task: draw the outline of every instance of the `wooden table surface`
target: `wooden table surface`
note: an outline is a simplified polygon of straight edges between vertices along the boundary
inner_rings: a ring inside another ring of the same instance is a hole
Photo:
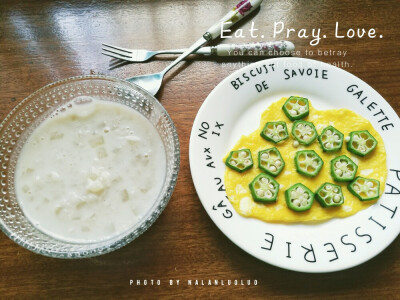
[[[0,235],[0,298],[134,298],[243,298],[356,298],[400,298],[400,242],[398,238],[378,256],[360,266],[340,272],[324,274],[305,274],[284,270],[259,261],[240,249],[224,236],[207,215],[200,202],[191,179],[188,156],[189,136],[196,113],[206,97],[220,81],[237,69],[257,59],[239,58],[221,59],[196,57],[190,59],[167,74],[158,98],[170,114],[177,128],[181,145],[181,167],[176,188],[170,202],[160,217],[146,233],[130,244],[110,254],[85,260],[57,260],[34,254],[18,246],[4,235]],[[182,0],[174,1],[25,1],[1,0],[0,5],[0,119],[4,118],[14,106],[40,87],[57,80],[83,74],[106,74],[121,78],[158,71],[165,67],[172,59],[166,56],[144,64],[128,64],[109,70],[110,58],[101,55],[101,43],[148,49],[186,48],[234,5],[235,1]],[[286,26],[297,30],[288,38],[295,43],[300,56],[337,64],[367,82],[383,96],[399,114],[400,77],[399,50],[400,6],[397,1],[328,1],[266,0],[253,17],[235,28],[250,29],[252,20],[265,36],[265,40],[273,40],[273,21],[283,21]],[[185,283],[188,279],[257,280],[259,284],[248,286],[189,286]],[[378,36],[374,39],[334,38],[335,24],[338,20],[341,34],[349,28],[375,28]],[[296,32],[303,28],[308,30],[319,28],[330,35],[315,46],[310,45],[311,39],[299,38]],[[128,284],[132,280],[161,280],[161,286]],[[347,51],[346,56],[318,55],[318,50]],[[213,43],[256,41],[249,36],[244,38],[220,39]],[[168,280],[180,280],[182,284],[170,286]],[[311,57],[307,51],[313,50],[315,54]],[[276,39],[286,39],[281,33]]]

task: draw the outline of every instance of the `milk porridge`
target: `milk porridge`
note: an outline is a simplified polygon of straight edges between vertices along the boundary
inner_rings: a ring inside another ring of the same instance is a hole
[[[156,129],[143,115],[121,104],[81,97],[42,123],[31,135],[23,147],[17,163],[15,181],[17,198],[27,218],[40,230],[59,239],[75,242],[92,242],[106,239],[128,230],[147,213],[155,202],[164,182],[166,169],[166,159],[164,145]]]

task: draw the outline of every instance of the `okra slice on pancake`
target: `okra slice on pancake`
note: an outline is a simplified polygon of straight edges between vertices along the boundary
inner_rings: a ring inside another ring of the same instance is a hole
[[[285,192],[285,197],[288,208],[289,208],[294,211],[299,212],[305,211],[311,208],[314,199],[314,195],[312,191],[304,185],[300,183],[297,183],[292,186],[287,190]]]
[[[309,105],[308,100],[307,98],[291,96],[288,99],[284,104],[282,108],[282,109],[287,117],[292,121],[298,120],[308,116],[309,112]]]
[[[231,151],[225,162],[226,165],[230,168],[234,170],[239,172],[243,172],[249,169],[253,166],[253,161],[251,153],[249,149],[239,149],[241,150]]]

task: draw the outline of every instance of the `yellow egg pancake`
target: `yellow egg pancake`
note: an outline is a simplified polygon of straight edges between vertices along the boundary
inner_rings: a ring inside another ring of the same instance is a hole
[[[346,182],[339,183],[334,181],[330,173],[330,161],[340,155],[348,155],[359,167],[356,175],[375,179],[380,181],[380,196],[383,192],[387,175],[386,154],[382,138],[376,131],[368,120],[348,109],[335,109],[319,111],[312,107],[312,98],[309,102],[309,116],[303,119],[314,124],[319,134],[326,127],[331,125],[343,133],[346,138],[351,131],[368,130],[378,142],[377,147],[370,153],[364,157],[357,156],[348,151],[344,140],[342,150],[332,153],[323,152],[317,138],[311,145],[294,147],[291,132],[293,122],[289,120],[283,112],[282,107],[287,98],[283,98],[268,107],[262,114],[259,128],[247,136],[242,136],[231,150],[238,150],[244,148],[250,149],[255,164],[250,170],[240,173],[227,167],[225,172],[224,181],[228,198],[237,212],[243,216],[257,218],[264,221],[285,223],[298,222],[311,222],[322,221],[337,217],[341,218],[349,216],[374,204],[377,201],[368,201],[362,202],[348,191]],[[277,146],[285,162],[285,166],[280,174],[275,179],[280,185],[277,202],[265,204],[254,201],[250,192],[249,184],[256,176],[262,172],[258,167],[258,151]],[[341,206],[324,208],[315,200],[310,209],[304,212],[294,212],[286,206],[284,191],[296,183],[302,183],[314,192],[325,182],[335,183],[341,186],[344,198],[344,202]],[[295,170],[294,157],[297,150],[315,150],[325,163],[318,175],[312,178],[301,175]],[[266,123],[275,121],[285,121],[290,137],[284,141],[277,144],[267,141],[261,137],[260,133]]]

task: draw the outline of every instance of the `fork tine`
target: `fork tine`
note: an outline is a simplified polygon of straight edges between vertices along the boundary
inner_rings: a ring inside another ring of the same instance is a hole
[[[124,52],[110,48],[107,48],[103,47],[102,50],[106,52],[109,52],[118,54],[125,57],[131,58],[133,53],[132,52],[130,53]]]
[[[128,63],[132,61],[128,60],[124,59],[124,60],[116,58],[114,58],[109,61],[109,66],[112,66],[120,64],[124,62],[127,62]]]
[[[127,60],[131,59],[131,57],[126,55],[121,55],[117,53],[111,52],[112,51],[108,52],[103,51],[102,54],[107,56],[123,60]]]
[[[133,52],[129,49],[115,46],[107,44],[103,44],[105,43],[101,44],[106,47],[113,48],[111,49],[117,50],[122,52],[126,52],[130,54]]]
[[[123,60],[119,60],[118,63],[110,63],[109,66],[109,70],[112,70],[123,66],[132,63],[129,61]]]

